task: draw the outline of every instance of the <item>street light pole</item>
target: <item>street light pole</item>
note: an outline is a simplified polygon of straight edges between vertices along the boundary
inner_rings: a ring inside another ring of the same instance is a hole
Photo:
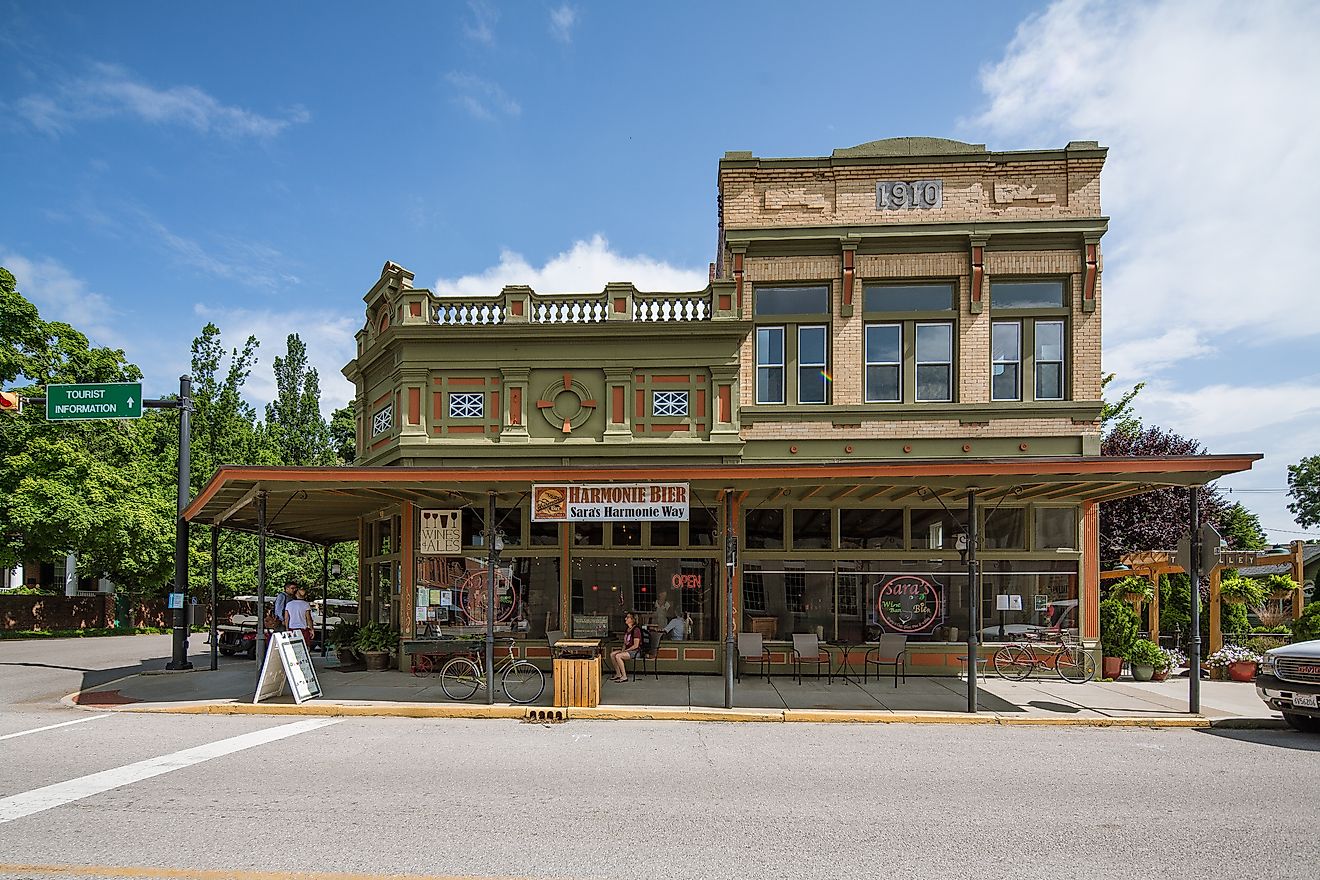
[[[193,668],[187,657],[187,638],[190,626],[187,598],[188,588],[188,573],[189,527],[183,516],[190,499],[190,413],[192,408],[191,389],[191,378],[186,375],[180,378],[179,408],[180,412],[175,559],[175,580],[174,591],[178,606],[173,611],[173,645],[172,658],[165,668],[172,670],[188,670]]]

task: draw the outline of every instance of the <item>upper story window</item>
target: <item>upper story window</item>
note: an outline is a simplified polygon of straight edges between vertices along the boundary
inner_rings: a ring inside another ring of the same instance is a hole
[[[684,417],[688,415],[688,390],[678,390],[676,391],[654,391],[652,397],[653,415],[659,417]]]
[[[484,394],[479,392],[474,393],[468,392],[449,394],[449,418],[482,418],[484,414]]]
[[[991,398],[997,401],[1039,400],[1064,400],[1067,395],[1067,306],[1065,281],[1061,280],[992,282],[990,301],[993,318],[991,332]]]
[[[387,404],[375,413],[373,417],[373,436],[389,431],[393,426],[393,404]]]
[[[955,368],[956,288],[951,282],[927,283],[871,283],[863,286],[865,401],[869,403],[948,402],[954,399]]]
[[[830,293],[828,285],[793,287],[758,287],[754,290],[756,380],[755,399],[758,404],[782,404],[790,401],[799,404],[824,404],[829,402],[830,392]]]

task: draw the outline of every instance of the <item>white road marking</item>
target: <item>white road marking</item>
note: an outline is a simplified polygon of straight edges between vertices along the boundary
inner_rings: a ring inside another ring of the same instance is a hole
[[[89,775],[0,799],[0,824],[130,784],[213,759],[337,723],[341,718],[313,718],[237,736]]]
[[[110,716],[104,714],[80,718],[73,720],[9,734],[0,735],[0,740],[4,740],[44,731],[81,723]]]

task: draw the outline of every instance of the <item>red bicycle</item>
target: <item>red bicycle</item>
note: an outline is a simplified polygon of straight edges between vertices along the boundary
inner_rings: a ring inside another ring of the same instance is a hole
[[[1024,641],[1004,646],[997,651],[993,658],[996,673],[1003,678],[1015,681],[1025,680],[1037,668],[1053,670],[1066,681],[1073,683],[1085,683],[1095,676],[1095,662],[1091,653],[1079,645],[1066,642],[1063,635],[1059,634],[1056,641],[1045,643],[1038,641]]]

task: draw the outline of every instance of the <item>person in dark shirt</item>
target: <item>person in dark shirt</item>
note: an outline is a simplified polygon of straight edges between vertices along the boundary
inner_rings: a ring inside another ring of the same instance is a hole
[[[642,645],[642,631],[634,614],[628,613],[625,617],[626,628],[623,649],[614,652],[611,656],[616,674],[610,681],[617,682],[627,682],[626,661],[633,659],[640,653]]]

